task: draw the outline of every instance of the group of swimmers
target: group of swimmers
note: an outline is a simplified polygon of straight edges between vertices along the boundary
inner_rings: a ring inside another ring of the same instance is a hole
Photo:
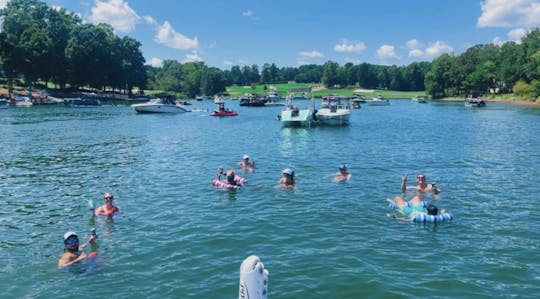
[[[402,175],[401,189],[403,193],[403,197],[397,196],[393,199],[387,199],[390,208],[398,211],[401,215],[392,215],[395,219],[402,221],[421,222],[430,221],[430,220],[434,222],[452,220],[452,215],[447,212],[445,208],[440,210],[435,205],[426,203],[423,199],[426,195],[431,194],[434,196],[438,195],[441,191],[434,183],[428,184],[426,181],[426,177],[423,173],[417,174],[417,184],[414,186],[407,186],[407,175]],[[408,190],[414,191],[413,197],[408,201],[404,200]]]
[[[228,169],[225,175],[225,180],[220,179],[223,174],[223,168],[219,167],[218,169],[216,178],[212,182],[213,187],[221,188],[238,189],[246,180],[236,175],[235,169]],[[282,175],[279,180],[280,186],[284,189],[293,189],[296,187],[295,172],[291,168],[286,168],[281,171]],[[334,178],[334,182],[341,182],[350,180],[352,176],[345,164],[342,164],[339,168],[338,172],[332,175]],[[255,171],[255,162],[248,157],[250,156],[244,153],[242,161],[238,163],[238,166],[244,170],[249,171]]]
[[[83,250],[89,245],[96,245],[95,242],[97,235],[93,229],[92,233],[86,242],[82,244],[79,243],[79,239],[77,233],[73,231],[69,231],[65,233],[63,238],[64,242],[64,252],[58,261],[58,267],[63,268],[84,260],[86,258],[95,256],[97,253],[93,251],[87,254]],[[96,208],[95,207],[92,200],[89,201],[89,206],[92,216],[104,216],[111,217],[116,213],[120,211],[120,207],[113,204],[114,197],[110,192],[105,193],[103,198],[104,204]]]

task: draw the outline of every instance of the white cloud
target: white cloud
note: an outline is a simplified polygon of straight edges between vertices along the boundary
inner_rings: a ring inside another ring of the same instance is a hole
[[[355,42],[348,41],[347,39],[343,39],[340,44],[338,44],[334,46],[334,50],[337,52],[355,52],[359,53],[364,51],[366,48],[365,44],[361,41]]]
[[[297,63],[297,65],[307,65],[312,64],[308,61],[304,60],[298,60]]]
[[[412,57],[423,57],[425,54],[425,52],[419,49],[414,49],[410,50],[408,55]]]
[[[453,48],[445,43],[441,41],[437,41],[434,43],[430,43],[428,47],[425,50],[425,54],[429,57],[435,57],[440,55],[444,53],[448,53],[453,51]]]
[[[407,40],[406,46],[411,50],[415,50],[420,48],[423,47],[423,44],[421,43],[416,39],[412,39],[408,41]]]
[[[190,62],[199,62],[204,61],[198,54],[196,51],[192,51],[192,53],[190,54],[186,54],[185,58],[183,62],[183,63]]]
[[[156,20],[153,17],[149,16],[144,16],[142,17],[147,24],[152,25],[156,25],[158,24]]]
[[[153,57],[149,59],[146,64],[150,65],[154,67],[162,67],[163,65],[163,60],[155,57]]]
[[[517,27],[519,26],[530,27],[540,26],[540,3],[536,0],[485,0],[481,5],[482,14],[477,21],[477,27]]]
[[[500,46],[503,44],[504,44],[505,41],[501,38],[497,36],[498,37],[496,37],[492,39],[492,43],[495,45]]]
[[[382,45],[376,52],[380,60],[386,61],[390,59],[399,59],[399,57],[396,53],[395,51],[395,47],[390,45]]]
[[[158,27],[158,31],[155,37],[155,41],[158,43],[163,44],[169,47],[176,49],[186,50],[191,49],[198,49],[198,41],[197,37],[190,39],[174,30],[169,22],[165,21],[162,25]]]
[[[312,51],[304,51],[298,52],[298,56],[299,55],[304,58],[319,58],[325,56],[322,53],[314,50]]]
[[[253,20],[257,20],[258,18],[255,16],[253,11],[249,10],[242,12],[242,16],[249,18]]]
[[[228,66],[226,67],[230,67],[233,66],[233,62],[228,60],[227,60],[223,62],[223,65]]]
[[[116,32],[122,32],[127,33],[132,32],[135,28],[136,23],[141,19],[129,6],[128,3],[121,0],[109,0],[108,2],[96,0],[95,5],[92,9],[92,13],[89,18],[90,22],[94,24],[105,23],[110,24]]]
[[[507,33],[509,40],[513,41],[519,44],[521,43],[521,39],[527,34],[527,30],[526,30],[522,28],[516,28],[518,29],[514,29]]]

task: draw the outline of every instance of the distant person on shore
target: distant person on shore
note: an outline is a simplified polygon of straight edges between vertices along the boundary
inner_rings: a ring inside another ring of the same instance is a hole
[[[347,166],[344,164],[343,164],[339,167],[339,171],[334,175],[334,182],[341,182],[351,180],[349,179],[353,176],[352,175],[348,170]]]
[[[280,182],[282,188],[287,189],[294,189],[295,187],[294,171],[288,168],[282,170],[282,177],[281,177],[279,182]]]
[[[72,231],[69,231],[64,234],[64,245],[65,247],[64,252],[58,261],[58,267],[63,268],[74,264],[81,261],[89,256],[89,255],[81,251],[86,247],[86,246],[94,242],[95,238],[94,235],[91,235],[88,240],[88,241],[81,245],[79,245],[79,241],[78,237],[76,233]]]
[[[255,169],[255,163],[252,159],[250,162],[249,157],[250,159],[249,155],[245,154],[243,155],[243,159],[240,163],[239,161],[239,166],[244,169],[246,170],[251,169]]]
[[[401,188],[402,192],[405,192],[410,189],[420,191],[423,193],[430,192],[430,190],[434,194],[439,194],[442,190],[438,189],[434,183],[430,184],[426,183],[426,179],[425,174],[421,173],[417,175],[417,185],[415,186],[407,186],[407,174],[402,175],[402,179]]]
[[[101,206],[95,209],[95,215],[98,216],[111,216],[111,217],[116,213],[120,211],[120,207],[113,205],[114,196],[110,193],[108,192],[104,194],[104,205]]]

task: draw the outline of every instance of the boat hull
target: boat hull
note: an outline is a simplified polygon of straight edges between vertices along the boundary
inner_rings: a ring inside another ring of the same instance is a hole
[[[189,112],[190,111],[182,107],[176,105],[158,104],[135,104],[131,106],[137,113],[145,114],[154,113],[164,113],[177,114]]]
[[[314,114],[312,109],[306,109],[298,110],[296,114],[294,110],[287,109],[282,111],[280,115],[280,119],[282,126],[289,127],[310,127],[313,122],[313,114]]]
[[[318,111],[316,115],[316,119],[319,123],[329,125],[348,125],[351,113],[351,111],[349,110],[341,109],[343,110],[338,110],[335,112],[330,112],[330,109],[322,109]]]

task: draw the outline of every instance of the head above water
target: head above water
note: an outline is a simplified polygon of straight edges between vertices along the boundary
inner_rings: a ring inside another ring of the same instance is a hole
[[[77,251],[79,247],[79,240],[77,234],[73,231],[69,231],[64,234],[64,242],[65,248],[69,251]]]
[[[244,153],[243,158],[244,160],[248,160],[249,159],[249,155],[245,154]]]
[[[341,164],[343,165],[340,165],[339,170],[343,172],[347,172],[348,169],[346,165],[345,164]]]
[[[425,209],[427,210],[427,214],[429,215],[433,215],[433,216],[437,215],[438,211],[438,209],[435,205],[431,204]]]
[[[426,178],[424,174],[422,173],[421,173],[417,175],[417,181],[425,181]]]
[[[292,176],[294,172],[289,168],[285,168],[287,169],[283,169],[282,172],[283,174],[287,175]]]

